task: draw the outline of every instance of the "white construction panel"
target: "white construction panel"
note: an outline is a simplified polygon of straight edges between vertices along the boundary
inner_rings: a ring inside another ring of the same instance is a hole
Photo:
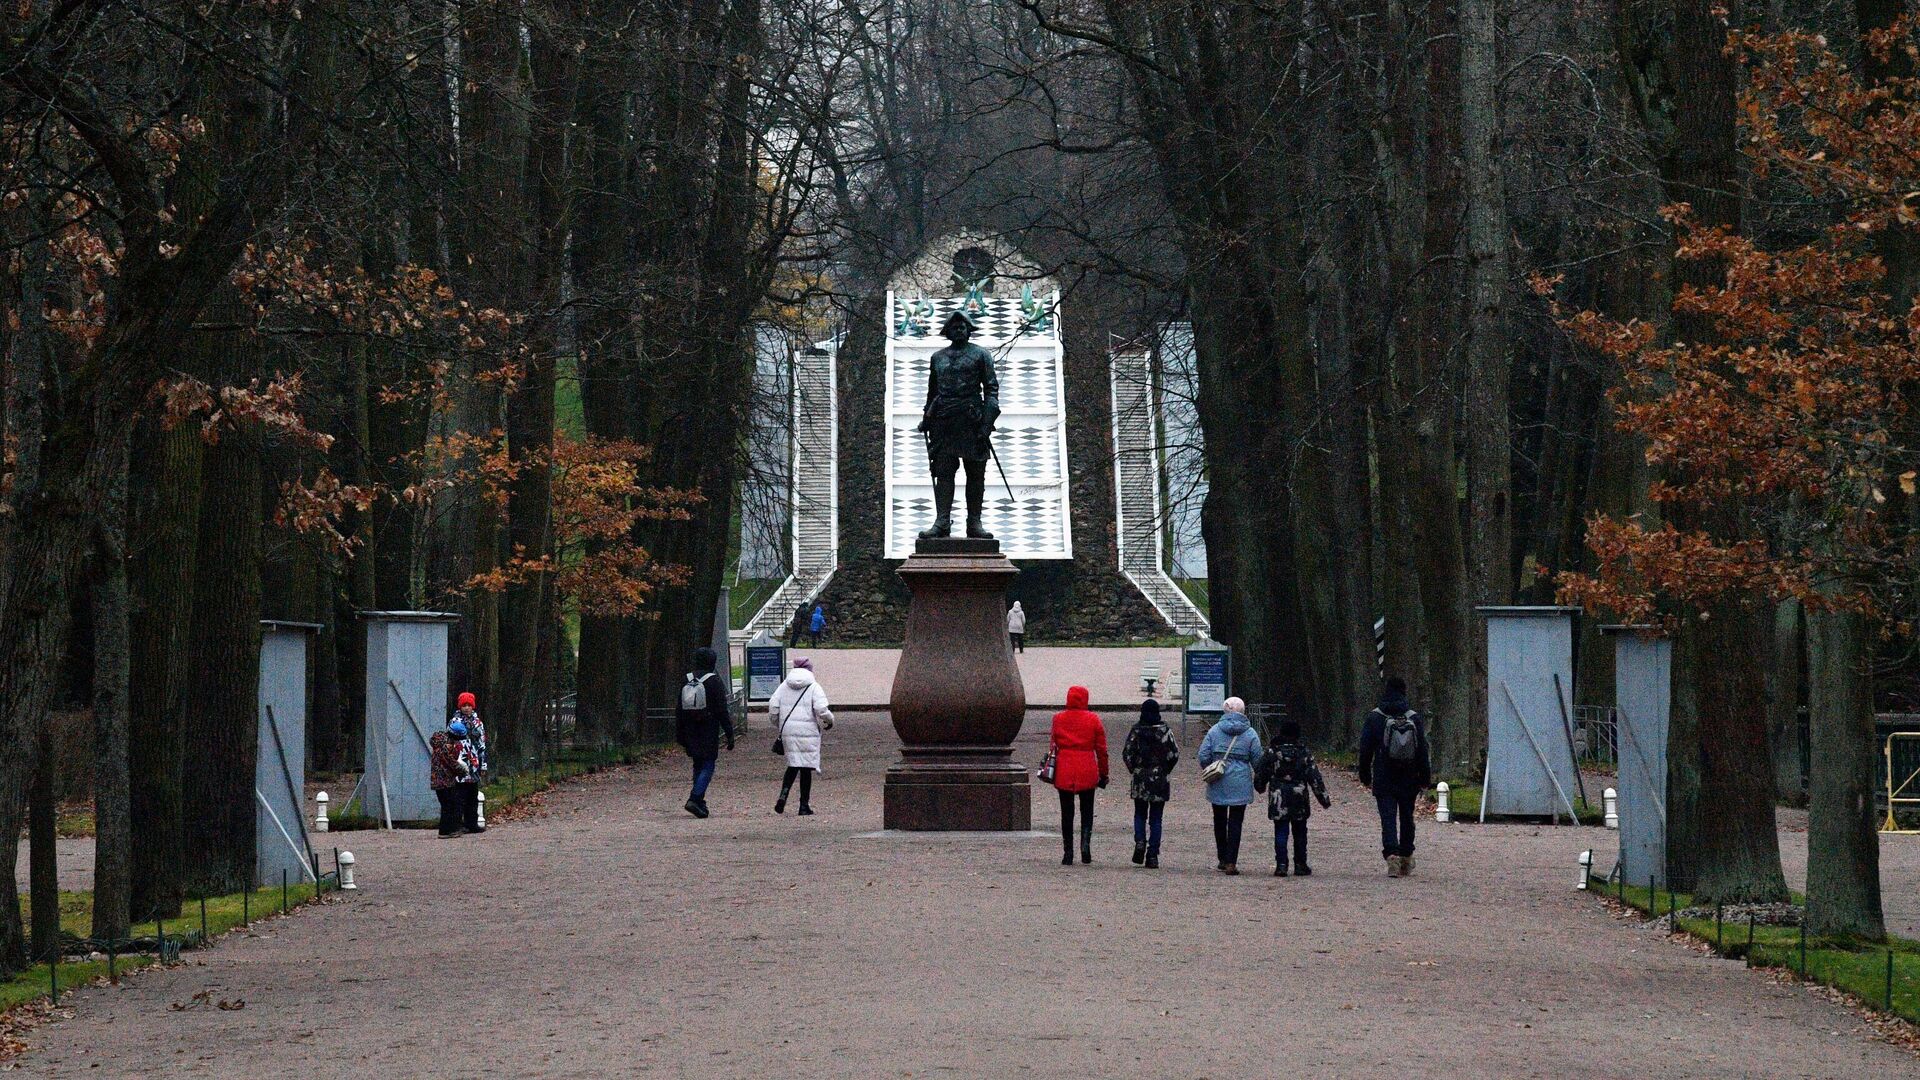
[[[1482,804],[1485,815],[1574,817],[1573,799],[1577,788],[1569,725],[1571,713],[1573,609],[1554,607],[1483,607],[1475,610],[1486,616],[1488,652],[1488,761]]]
[[[1027,312],[1018,298],[984,298],[985,311],[973,316],[978,328],[972,342],[994,356],[1002,412],[992,440],[1001,467],[989,462],[983,519],[1009,558],[1027,560],[1072,558],[1066,442],[1063,353],[1059,331],[1058,295],[1037,298]],[[911,556],[918,533],[933,523],[933,487],[923,438],[916,430],[925,402],[930,357],[949,343],[936,331],[965,298],[898,297],[888,292],[885,558],[902,559]],[[956,520],[964,515],[964,465],[956,480]]]
[[[256,837],[256,884],[277,885],[285,872],[288,882],[312,879],[312,843],[307,831],[304,792],[307,727],[308,643],[314,624],[265,622],[261,638],[255,795]]]

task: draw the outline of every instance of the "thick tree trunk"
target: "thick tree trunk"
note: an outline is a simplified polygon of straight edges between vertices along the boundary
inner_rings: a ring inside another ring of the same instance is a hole
[[[228,432],[208,453],[205,470],[190,650],[195,663],[186,722],[188,752],[183,769],[185,883],[191,894],[216,895],[252,887],[256,863],[254,794],[257,758],[262,536],[261,466],[262,443],[257,429]]]
[[[1874,777],[1878,758],[1871,676],[1873,633],[1863,617],[1850,612],[1807,611],[1811,743],[1806,920],[1808,934],[1880,941],[1886,937],[1881,898],[1878,825]]]
[[[1505,317],[1510,279],[1505,188],[1497,143],[1501,132],[1498,89],[1500,74],[1497,0],[1459,0],[1460,44],[1460,138],[1463,160],[1466,278],[1463,414],[1468,533],[1465,557],[1467,599],[1474,604],[1506,604],[1512,600],[1514,580],[1511,504],[1512,433],[1510,424],[1508,330]],[[1471,655],[1468,715],[1476,733],[1487,708],[1487,637],[1476,624],[1469,640]]]
[[[123,465],[114,479],[101,510],[100,532],[91,588],[91,615],[94,660],[92,676],[95,836],[92,936],[102,941],[126,938],[131,916],[133,852],[129,767],[130,617],[126,516],[128,490]],[[122,461],[131,436],[123,429],[110,435],[121,444]]]
[[[183,424],[168,432],[148,423],[139,429],[140,452],[134,456],[132,489],[137,499],[137,530],[131,536],[130,686],[142,687],[141,705],[129,714],[130,807],[133,826],[131,920],[178,916],[184,895],[184,806],[182,788],[186,736],[191,624],[199,539],[199,496],[205,449],[196,425]]]

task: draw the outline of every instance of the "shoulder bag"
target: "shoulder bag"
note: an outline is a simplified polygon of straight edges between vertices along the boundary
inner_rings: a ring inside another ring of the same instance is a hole
[[[771,747],[771,752],[775,755],[784,755],[784,745],[783,734],[787,722],[800,705],[810,699],[812,687],[809,686],[806,692],[790,706],[780,723],[778,731]]]
[[[1201,774],[1202,779],[1209,784],[1216,783],[1225,777],[1227,765],[1238,739],[1236,734],[1230,741],[1226,750],[1221,757],[1203,767]]]
[[[1051,743],[1036,774],[1038,779],[1042,782],[1050,785],[1054,784],[1056,775],[1057,747]]]

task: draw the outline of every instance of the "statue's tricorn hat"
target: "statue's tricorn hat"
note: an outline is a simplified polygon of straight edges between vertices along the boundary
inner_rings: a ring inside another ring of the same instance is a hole
[[[956,323],[962,325],[970,332],[975,331],[977,327],[974,321],[962,311],[955,310],[942,325],[940,332],[944,335],[953,328]]]

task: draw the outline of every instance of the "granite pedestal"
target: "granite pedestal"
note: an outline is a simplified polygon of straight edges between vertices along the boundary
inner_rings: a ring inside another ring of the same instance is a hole
[[[902,760],[889,768],[884,786],[883,817],[885,829],[920,831],[1025,831],[1031,829],[1031,786],[1027,769],[1012,759],[1011,746],[1025,718],[1025,691],[1006,631],[1006,589],[1018,573],[994,540],[952,539],[922,540],[899,572],[913,594],[904,645],[891,696],[891,717],[902,742]]]

